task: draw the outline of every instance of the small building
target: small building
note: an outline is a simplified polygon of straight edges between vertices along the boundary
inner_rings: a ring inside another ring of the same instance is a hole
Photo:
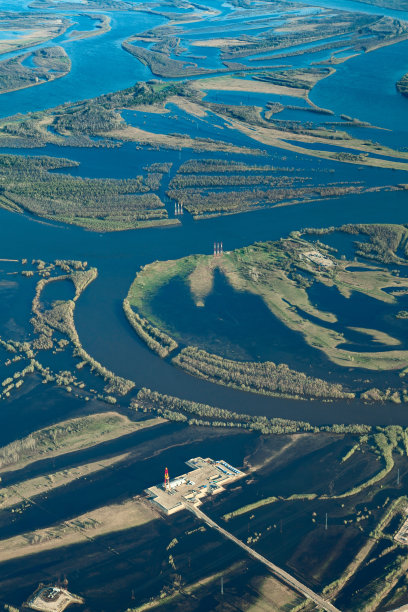
[[[330,268],[334,266],[334,262],[328,257],[323,254],[317,250],[312,250],[307,252],[303,252],[303,255],[310,261],[318,265],[323,267]]]
[[[178,477],[169,481],[169,485],[170,489],[176,488],[177,487],[187,482],[185,477]]]
[[[49,585],[45,586],[41,584],[39,586],[32,596],[26,602],[23,607],[42,612],[61,612],[69,606],[73,604],[84,604],[84,599],[76,595],[72,594],[66,589],[59,586]]]

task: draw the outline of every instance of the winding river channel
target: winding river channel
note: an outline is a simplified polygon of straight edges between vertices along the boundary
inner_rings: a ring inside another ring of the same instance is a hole
[[[153,354],[131,331],[122,311],[122,302],[138,268],[152,261],[178,258],[193,253],[211,253],[214,240],[222,240],[228,251],[257,241],[279,239],[297,228],[334,226],[346,223],[407,223],[407,191],[358,195],[195,222],[186,214],[179,227],[102,234],[85,231],[79,228],[40,221],[32,217],[0,211],[0,256],[6,258],[81,259],[98,268],[99,276],[79,300],[76,312],[76,323],[83,346],[94,357],[116,373],[134,380],[138,387],[146,386],[161,392],[242,412],[306,420],[314,424],[367,422],[373,424],[398,423],[408,425],[408,410],[403,406],[367,405],[359,401],[347,402],[294,401],[250,394],[215,385],[190,376]],[[72,59],[72,70],[67,77],[42,85],[0,96],[0,117],[48,108],[69,101],[83,99],[124,88],[152,76],[148,69],[121,49],[121,42],[128,36],[166,22],[163,17],[140,12],[130,13],[111,12],[112,28],[105,34],[78,41],[61,41]],[[408,69],[408,43],[404,42],[359,56],[337,67],[336,74],[318,83],[311,97],[316,104],[392,130],[393,144],[406,147],[408,132],[408,99],[396,94],[395,83]],[[58,155],[82,160],[88,176],[136,175],[148,158],[154,161],[175,156],[182,160],[193,157],[191,152],[146,151],[129,144],[115,150],[81,149],[72,155],[62,148],[40,149],[34,153]],[[349,1],[321,1],[314,5],[387,15],[404,19],[407,14]],[[6,6],[15,10],[17,2]],[[32,149],[20,153],[33,155]]]

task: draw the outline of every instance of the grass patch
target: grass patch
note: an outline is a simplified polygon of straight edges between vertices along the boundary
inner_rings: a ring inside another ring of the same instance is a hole
[[[146,421],[132,422],[127,417],[115,412],[105,412],[77,418],[70,419],[36,431],[31,434],[0,449],[0,471],[5,472],[20,469],[36,461],[92,447],[105,441],[114,439],[163,422],[163,418],[154,418]]]

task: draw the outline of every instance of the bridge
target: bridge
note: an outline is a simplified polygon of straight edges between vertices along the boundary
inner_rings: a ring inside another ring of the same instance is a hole
[[[317,604],[319,608],[328,612],[340,612],[336,607],[284,570],[270,561],[260,554],[248,546],[241,540],[215,522],[196,506],[188,502],[184,501],[185,508],[194,514],[198,518],[205,522],[208,526],[217,531],[226,538],[230,540],[240,547],[250,556],[264,565],[276,576],[283,582],[298,592],[306,598],[311,600]]]

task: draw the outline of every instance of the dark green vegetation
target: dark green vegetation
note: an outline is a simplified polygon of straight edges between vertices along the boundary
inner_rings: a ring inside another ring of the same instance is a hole
[[[367,154],[363,153],[359,154],[356,154],[344,152],[336,152],[329,156],[333,159],[340,161],[347,161],[356,163],[361,162],[365,162],[363,161],[367,158]]]
[[[149,67],[153,74],[161,77],[172,78],[183,78],[197,75],[206,74],[211,71],[199,67],[195,64],[172,59],[159,52],[149,50],[135,45],[126,41],[122,43],[122,47],[133,56]]]
[[[14,58],[0,62],[0,93],[2,93],[36,85],[65,76],[69,71],[71,67],[70,59],[63,48],[58,46],[54,47],[47,47],[34,52],[22,54]],[[29,59],[33,61],[35,67],[27,67],[22,63]]]
[[[277,418],[258,417],[244,414],[166,395],[143,388],[137,394],[136,399],[132,401],[131,406],[134,410],[146,412],[153,412],[171,421],[184,422],[194,426],[238,428],[261,432],[263,434],[285,434],[301,432],[311,432],[316,433],[329,431],[340,434],[347,433],[358,433],[362,434],[370,432],[372,427],[364,425],[340,425],[317,427],[306,422]]]
[[[272,362],[264,362],[260,363],[235,361],[224,358],[193,347],[186,347],[173,359],[173,363],[182,368],[191,374],[207,379],[213,382],[233,387],[241,390],[271,395],[298,398],[308,397],[339,398],[353,398],[355,394],[348,391],[340,384],[335,384],[309,376],[291,369],[285,364],[276,364]]]
[[[360,236],[369,238],[366,241],[354,240],[355,255],[377,262],[387,264],[395,264],[404,266],[408,265],[408,226],[389,224],[349,224],[336,228],[333,227],[322,229],[309,228],[304,230],[305,234],[320,235],[330,234],[336,232],[340,232],[351,235],[356,237]]]
[[[281,173],[282,171],[291,172],[295,170],[295,168],[282,168],[281,166],[261,165],[257,165],[229,160],[228,161],[220,159],[197,159],[193,160],[190,160],[180,165],[178,169],[178,180],[180,180],[180,174],[199,174],[241,172],[277,172]]]
[[[173,95],[183,95],[186,87],[182,84],[156,84],[137,83],[133,87],[120,91],[104,95],[87,101],[74,104],[68,104],[53,110],[53,119],[51,125],[56,132],[63,135],[72,134],[100,135],[126,125],[118,112],[124,108],[129,109],[142,105],[163,104],[167,98]]]
[[[312,184],[309,179],[301,175],[278,173],[272,169],[274,174],[268,174],[269,167],[253,167],[254,170],[263,171],[263,175],[249,174],[250,167],[240,164],[230,166],[226,173],[221,163],[218,167],[224,174],[215,174],[216,170],[210,168],[211,175],[198,173],[206,168],[206,164],[192,162],[189,166],[182,167],[170,183],[167,195],[185,207],[197,220],[211,216],[235,213],[265,207],[292,203],[353,193],[359,193],[364,189],[363,185],[357,184],[331,183],[330,186]],[[240,189],[244,186],[253,187],[252,189]],[[191,174],[186,173],[190,167]]]
[[[105,231],[119,230],[171,223],[163,204],[150,189],[157,189],[162,175],[155,173],[146,176],[128,180],[75,178],[66,174],[51,173],[50,170],[76,166],[77,164],[68,160],[46,157],[26,158],[10,155],[0,155],[0,205],[4,208],[18,212],[24,211],[53,220],[82,226],[92,230]]]
[[[321,18],[314,16],[305,19],[302,23],[303,28],[294,20],[289,19],[285,28],[278,34],[268,32],[261,37],[246,36],[247,43],[235,46],[231,44],[223,50],[222,58],[229,61],[248,56],[261,52],[281,50],[297,45],[323,40],[329,37],[347,34],[351,35],[351,45],[357,50],[362,50],[366,51],[378,45],[380,41],[385,41],[395,36],[406,35],[407,30],[402,22],[385,17],[327,11],[324,17],[324,26]],[[283,57],[286,55],[282,54],[277,57]]]
[[[309,177],[304,176],[291,167],[287,168],[246,164],[238,162],[226,162],[221,160],[199,159],[183,163],[169,185],[167,195],[182,205],[197,219],[224,214],[230,214],[265,207],[292,203],[353,193],[360,193],[364,188],[363,184],[357,183],[331,182],[330,185],[318,184]],[[247,107],[230,107],[242,112]],[[253,189],[241,189],[246,186]],[[322,181],[328,177],[322,177]]]
[[[178,347],[177,342],[167,334],[161,331],[150,324],[148,320],[138,315],[131,307],[128,300],[126,298],[123,303],[123,308],[129,322],[138,334],[141,338],[142,337],[151,350],[155,351],[159,356],[163,358]]]
[[[8,376],[2,381],[0,398],[5,400],[18,391],[28,377],[34,375],[46,383],[53,382],[79,397],[96,397],[111,404],[116,403],[116,397],[126,395],[134,386],[133,382],[116,375],[87,353],[82,346],[75,326],[74,315],[76,303],[83,292],[97,276],[97,269],[88,267],[88,262],[58,260],[50,265],[40,260],[33,260],[34,269],[27,269],[28,262],[22,264],[21,274],[26,277],[40,277],[35,286],[30,322],[34,335],[31,341],[18,341],[0,338],[0,352],[8,369]],[[67,281],[71,284],[72,299],[54,300],[50,304],[44,296],[50,288]],[[59,358],[55,356],[61,354],[65,354],[64,367],[58,369]],[[98,385],[94,380],[89,384],[89,370],[97,374]],[[51,353],[53,365],[49,366]],[[81,371],[81,379],[77,376]]]
[[[82,102],[70,103],[42,112],[30,113],[24,116],[19,115],[4,120],[0,126],[0,142],[1,146],[32,147],[44,146],[49,142],[60,145],[81,146],[99,146],[113,143],[109,137],[107,141],[93,140],[92,136],[104,137],[106,133],[127,127],[119,113],[125,108],[129,109],[142,105],[163,104],[167,98],[173,95],[183,95],[186,87],[182,84],[154,84],[138,83],[131,87],[117,92],[107,94]]]
[[[328,75],[332,72],[327,68],[311,68],[307,69],[301,69],[267,72],[256,74],[252,76],[253,79],[274,84],[279,86],[311,90],[317,79],[318,80]]]
[[[138,429],[128,419],[115,412],[108,412],[79,418],[71,419],[37,431],[22,439],[17,440],[6,446],[0,448],[0,468],[3,472],[9,470],[12,465],[16,469],[50,455],[57,455],[97,444],[103,439],[124,435]]]
[[[337,230],[357,238],[353,242],[355,255],[371,262],[362,264],[337,256],[335,249],[318,240],[314,243],[303,238],[300,232],[293,232],[289,238],[278,242],[258,243],[217,257],[198,255],[167,262],[154,262],[141,269],[129,291],[125,307],[143,322],[143,328],[133,326],[151,348],[165,357],[180,344],[182,349],[173,356],[173,363],[191,373],[214,382],[253,392],[294,397],[352,398],[357,393],[367,401],[390,399],[395,402],[407,401],[408,395],[404,380],[407,356],[406,347],[401,346],[403,331],[396,326],[392,335],[380,328],[373,329],[349,322],[346,327],[340,328],[341,312],[318,308],[309,294],[309,289],[332,288],[337,290],[339,299],[348,299],[361,295],[384,304],[397,305],[399,297],[408,293],[408,281],[402,270],[407,264],[408,228],[396,225],[346,225]],[[215,271],[220,272],[235,291],[259,296],[274,316],[290,329],[301,334],[308,345],[323,352],[335,365],[347,368],[364,368],[368,371],[399,371],[399,376],[386,387],[369,386],[370,378],[363,383],[358,379],[346,385],[301,373],[284,363],[239,361],[204,350],[202,338],[197,346],[183,346],[183,336],[178,334],[177,327],[171,326],[156,312],[153,304],[162,287],[176,280],[184,283],[197,308],[205,308],[205,300],[213,291]],[[351,332],[361,334],[368,347],[365,351],[352,347]],[[330,228],[322,230],[305,230],[304,235],[324,235],[337,231]],[[384,267],[384,262],[401,266],[401,270]],[[403,319],[404,315],[396,311],[396,318]],[[214,173],[207,178],[219,178]],[[180,179],[189,176],[181,173]]]
[[[397,82],[396,86],[398,91],[405,96],[408,96],[408,74],[406,74]]]

